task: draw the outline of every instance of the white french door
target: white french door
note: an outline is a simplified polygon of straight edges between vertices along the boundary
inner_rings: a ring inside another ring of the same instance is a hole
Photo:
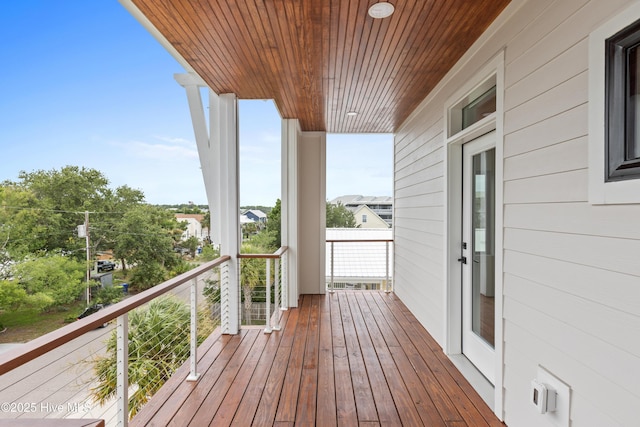
[[[462,266],[462,352],[492,384],[495,383],[495,255],[496,242],[495,235],[496,222],[495,177],[496,167],[495,132],[491,132],[463,145],[463,197],[462,252],[460,260]]]

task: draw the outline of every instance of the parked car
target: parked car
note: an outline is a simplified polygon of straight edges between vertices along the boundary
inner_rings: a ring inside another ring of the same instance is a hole
[[[181,255],[188,255],[192,252],[187,248],[179,247],[174,247],[174,252],[178,253]]]
[[[101,304],[95,304],[91,306],[89,306],[76,318],[79,320],[90,315],[95,313],[106,306],[107,305]],[[106,322],[99,326],[99,328],[103,328],[107,326],[109,322]]]
[[[97,271],[98,273],[107,271],[111,271],[115,269],[115,263],[112,262],[107,260],[98,260],[97,263]]]

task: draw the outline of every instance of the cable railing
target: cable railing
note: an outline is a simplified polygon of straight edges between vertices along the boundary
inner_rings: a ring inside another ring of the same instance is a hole
[[[387,292],[393,292],[393,274],[392,270],[393,248],[393,239],[326,239],[326,286],[329,293],[338,290],[383,290]]]
[[[222,302],[230,291],[229,276],[229,256],[222,256],[163,283],[96,312],[50,333],[6,351],[0,354],[0,419],[30,419],[70,418],[103,419],[107,426],[128,426],[128,421],[179,368],[183,365],[185,381],[193,381],[198,379],[198,347],[206,340],[215,340],[229,323],[230,310]]]
[[[287,247],[282,247],[272,254],[239,254],[240,263],[240,284],[241,320],[243,325],[265,324],[265,333],[269,333],[275,330],[280,330],[281,311],[288,309],[287,254]]]

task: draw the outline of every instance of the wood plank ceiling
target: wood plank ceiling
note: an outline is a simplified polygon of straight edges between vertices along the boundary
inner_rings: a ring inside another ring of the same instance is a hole
[[[391,0],[397,10],[390,18],[374,19],[367,14],[368,7],[378,0],[131,0],[216,93],[235,93],[241,99],[274,99],[282,118],[299,118],[303,130],[342,133],[367,133],[394,132],[505,7],[510,0]],[[357,116],[347,116],[348,111],[358,112]]]

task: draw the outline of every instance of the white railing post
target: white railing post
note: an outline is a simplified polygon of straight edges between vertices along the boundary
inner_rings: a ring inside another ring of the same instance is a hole
[[[191,317],[190,322],[190,373],[186,381],[197,381],[199,376],[197,372],[197,348],[198,344],[197,339],[197,325],[198,315],[197,310],[198,306],[197,297],[198,290],[197,289],[197,283],[198,277],[192,279],[191,285],[190,312]]]
[[[280,310],[284,311],[288,310],[288,297],[289,285],[288,276],[289,272],[288,257],[288,252],[284,252],[282,260],[282,291],[280,305]]]
[[[388,293],[390,292],[389,279],[389,243],[391,243],[387,241],[386,244],[386,268],[385,287],[385,292]]]
[[[267,333],[272,333],[271,322],[271,294],[270,296],[271,278],[270,274],[271,266],[271,259],[267,257],[266,262],[266,326],[264,332]]]
[[[230,332],[230,298],[229,291],[230,293],[229,284],[229,262],[227,261],[220,266],[220,312],[221,332],[227,334]]]
[[[280,292],[281,280],[279,275],[280,273],[280,258],[276,258],[274,261],[274,303],[276,306],[275,315],[276,313],[276,324],[271,328],[277,331],[281,329],[280,324],[280,313],[278,309],[281,305],[280,298]]]
[[[330,281],[330,293],[334,293],[334,241],[330,242],[330,259],[331,257],[330,265],[330,273],[331,274]]]
[[[120,427],[128,427],[128,421],[129,410],[128,399],[128,314],[126,313],[117,318],[116,335],[117,333],[117,354],[116,358],[117,362],[116,394],[117,398],[117,425]]]

